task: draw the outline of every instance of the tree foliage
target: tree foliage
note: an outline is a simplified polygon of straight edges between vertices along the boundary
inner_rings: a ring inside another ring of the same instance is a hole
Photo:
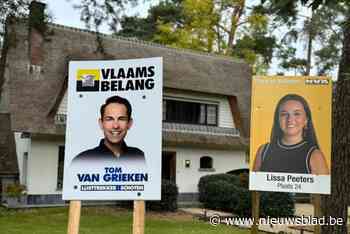
[[[117,31],[117,35],[128,37],[135,37],[139,39],[152,41],[159,42],[154,37],[158,30],[157,25],[160,21],[165,24],[170,23],[174,25],[182,25],[183,23],[182,7],[179,0],[175,0],[171,1],[162,1],[157,5],[150,8],[148,12],[148,16],[146,18],[142,18],[137,16],[124,16],[121,20],[121,30]]]
[[[121,17],[126,5],[135,6],[138,2],[138,0],[81,0],[80,3],[74,4],[73,7],[80,10],[80,17],[81,21],[85,22],[86,27],[89,29],[93,29],[99,31],[100,26],[104,23],[108,25],[110,30],[116,32],[118,24],[120,21]]]
[[[347,9],[346,4],[327,4],[321,5],[316,9],[317,1],[312,1],[307,5],[313,8],[311,15],[305,15],[305,12],[300,12],[296,9],[300,8],[298,1],[279,1],[272,0],[268,1],[263,1],[266,7],[273,17],[274,26],[278,28],[284,25],[286,33],[278,43],[279,52],[276,55],[280,62],[280,67],[284,70],[293,70],[296,74],[309,75],[312,67],[316,70],[317,75],[329,75],[335,69],[339,63],[340,55],[340,50],[342,43],[341,32]],[[300,44],[304,44],[305,55],[303,56],[292,51]]]
[[[127,36],[133,36],[142,39],[151,40],[155,42],[181,48],[187,48],[205,52],[222,54],[244,59],[251,64],[260,64],[259,67],[267,67],[271,61],[273,49],[275,45],[275,38],[268,31],[268,18],[265,11],[257,6],[247,6],[245,1],[239,0],[166,0],[151,8],[147,17],[142,19],[137,17],[125,17],[121,23],[122,28],[117,34]],[[140,29],[139,25],[143,25],[148,31]]]
[[[316,19],[316,25],[314,26],[317,30],[314,34],[320,46],[314,53],[315,61],[316,66],[318,75],[327,75],[338,66],[340,62],[341,54],[342,43],[344,39],[343,32],[343,27],[349,10],[349,6],[342,4],[336,4],[330,5],[322,6],[314,12],[317,12]]]
[[[157,31],[154,37],[154,41],[160,43],[176,47],[189,48],[197,50],[210,52],[212,46],[213,30],[209,25],[214,22],[216,17],[212,14],[209,1],[197,1],[196,3],[184,0],[186,1],[166,1],[168,5],[173,5],[178,7],[182,11],[177,15],[179,20],[164,20],[163,18],[159,18],[156,23]],[[199,14],[195,14],[194,11],[207,15],[209,17],[203,17]]]
[[[3,0],[1,1],[0,2],[0,47],[1,49],[4,33],[5,35],[5,24],[8,17],[19,17],[24,16],[28,14],[29,6],[29,0]]]
[[[266,10],[258,5],[256,6],[250,6],[246,5],[245,1],[235,0],[165,0],[150,9],[147,18],[140,18],[136,16],[130,17],[124,17],[121,21],[121,29],[117,34],[122,36],[133,37],[145,40],[150,40],[154,42],[168,45],[174,47],[191,49],[205,52],[221,54],[238,58],[243,59],[254,66],[255,73],[266,73],[268,67],[271,62],[276,40],[274,36],[269,33],[268,26],[268,18]]]
[[[0,23],[3,25],[5,22],[7,17],[10,16],[22,16],[28,13],[29,5],[29,0],[3,0],[1,1],[0,2]]]

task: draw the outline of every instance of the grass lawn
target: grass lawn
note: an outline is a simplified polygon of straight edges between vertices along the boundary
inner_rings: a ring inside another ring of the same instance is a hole
[[[0,207],[0,234],[66,234],[68,215],[68,208],[45,208],[35,209],[13,210],[7,210]],[[216,227],[211,226],[209,223],[192,218],[192,216],[181,212],[171,213],[163,213],[147,212],[146,219],[145,234],[223,234],[249,234],[250,231],[224,225],[220,225]],[[132,233],[132,213],[131,211],[110,207],[83,207],[80,225],[80,234],[128,234]]]

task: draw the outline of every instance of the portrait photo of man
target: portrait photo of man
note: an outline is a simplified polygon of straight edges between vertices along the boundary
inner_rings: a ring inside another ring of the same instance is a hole
[[[115,95],[106,99],[104,104],[100,108],[100,116],[98,120],[99,126],[103,133],[104,137],[97,147],[84,151],[75,156],[72,162],[92,161],[109,160],[115,160],[119,162],[140,162],[145,163],[145,157],[143,151],[135,147],[131,147],[126,144],[125,139],[128,132],[133,126],[132,111],[132,107],[129,101],[125,98]]]

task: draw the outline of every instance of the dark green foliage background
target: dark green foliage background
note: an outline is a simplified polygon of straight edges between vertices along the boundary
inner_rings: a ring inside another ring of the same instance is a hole
[[[236,215],[243,217],[248,217],[252,215],[252,206],[251,199],[252,201],[251,193],[248,189],[247,181],[248,179],[248,174],[242,174],[239,176],[227,174],[218,174],[214,175],[209,175],[201,178],[198,185],[199,193],[199,198],[206,208],[226,211],[230,211]],[[261,192],[260,201],[260,217],[284,217],[293,216],[294,212],[294,203],[293,196],[289,193]]]
[[[175,183],[171,181],[167,180],[162,180],[161,195],[161,200],[159,201],[147,201],[146,203],[147,209],[157,211],[176,211],[177,209],[177,203],[178,189]]]

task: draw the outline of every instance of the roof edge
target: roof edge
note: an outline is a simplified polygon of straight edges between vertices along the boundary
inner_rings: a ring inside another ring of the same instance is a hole
[[[249,65],[245,61],[231,57],[223,55],[192,50],[191,49],[177,48],[162,44],[152,42],[133,38],[126,37],[115,35],[108,34],[94,31],[86,29],[82,29],[55,23],[48,23],[48,26],[51,26],[57,28],[65,29],[73,31],[91,34],[97,34],[103,38],[110,39],[118,40],[126,42],[130,42],[144,46],[148,46],[156,48],[166,49],[172,51],[180,53],[186,53],[192,55],[199,56],[208,57],[227,60],[227,61],[239,63]]]

